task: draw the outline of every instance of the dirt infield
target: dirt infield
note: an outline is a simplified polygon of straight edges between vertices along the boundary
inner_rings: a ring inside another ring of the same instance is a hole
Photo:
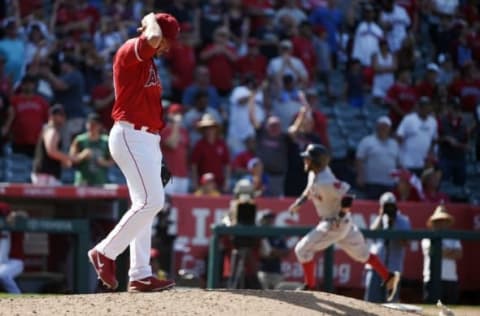
[[[138,294],[122,293],[113,293],[82,295],[7,298],[0,299],[0,316],[55,315],[87,315],[91,316],[116,315],[210,315],[291,315],[299,316],[318,315],[351,316],[356,315],[366,316],[383,315],[393,316],[412,314],[387,309],[381,306],[346,297],[326,293],[314,292],[268,291],[251,291],[247,290],[227,291],[208,291],[196,290],[175,290],[159,293]]]

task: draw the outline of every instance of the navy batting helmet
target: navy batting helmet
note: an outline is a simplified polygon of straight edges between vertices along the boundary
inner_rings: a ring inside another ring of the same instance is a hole
[[[327,166],[330,160],[330,154],[327,148],[324,146],[320,144],[309,144],[306,148],[300,155],[301,157],[311,159],[312,163],[319,167],[323,168],[323,167]]]

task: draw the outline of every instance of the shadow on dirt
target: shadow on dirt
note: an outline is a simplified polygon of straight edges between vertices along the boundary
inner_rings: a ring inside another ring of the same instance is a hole
[[[363,307],[354,307],[348,304],[353,300],[350,298],[345,298],[345,303],[343,304],[328,299],[330,294],[325,293],[325,298],[320,298],[320,291],[316,295],[311,292],[289,291],[273,291],[251,290],[219,290],[238,295],[248,295],[281,301],[287,304],[295,305],[328,315],[337,316],[372,316],[385,315],[390,312],[384,309],[382,314],[370,312]],[[367,304],[371,303],[363,302]]]

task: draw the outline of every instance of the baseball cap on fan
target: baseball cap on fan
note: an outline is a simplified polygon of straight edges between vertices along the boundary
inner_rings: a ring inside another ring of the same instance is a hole
[[[161,29],[163,35],[168,41],[172,42],[176,41],[178,34],[180,31],[180,27],[178,22],[175,17],[169,14],[165,13],[157,13],[155,16],[158,23]]]
[[[49,114],[52,115],[65,115],[65,111],[63,105],[57,103],[49,108]]]
[[[378,118],[376,122],[378,123],[376,124],[383,124],[387,125],[391,127],[392,125],[391,119],[387,116],[382,116]]]
[[[386,204],[396,204],[396,199],[395,195],[391,192],[384,192],[380,198],[379,202],[381,206],[384,206]]]

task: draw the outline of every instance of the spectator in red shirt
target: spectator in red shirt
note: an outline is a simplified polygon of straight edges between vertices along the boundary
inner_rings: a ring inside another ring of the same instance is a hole
[[[393,171],[392,176],[398,181],[393,192],[398,201],[414,201],[418,202],[422,200],[419,195],[416,186],[421,185],[418,180],[412,184],[413,179],[419,180],[414,175],[412,178],[412,174],[406,170],[398,170],[394,172]]]
[[[256,143],[255,136],[251,135],[244,140],[246,150],[238,154],[234,159],[232,163],[232,168],[236,178],[240,178],[248,173],[248,163],[252,158],[256,157]]]
[[[168,107],[167,114],[167,123],[161,133],[161,146],[164,159],[172,175],[172,181],[165,188],[165,192],[168,194],[184,194],[188,193],[189,186],[188,169],[188,156],[189,142],[188,131],[182,126],[183,112],[183,107],[179,104],[172,104]]]
[[[259,45],[258,40],[254,38],[248,39],[248,50],[246,55],[239,58],[238,62],[236,64],[238,73],[243,80],[253,75],[256,81],[257,82],[261,82],[265,79],[267,64],[268,62],[265,56],[260,53],[258,45]]]
[[[224,97],[229,94],[233,86],[233,81],[235,74],[235,63],[237,59],[237,55],[234,49],[229,46],[229,30],[225,27],[220,27],[215,30],[214,37],[214,43],[206,47],[200,54],[200,59],[206,64],[209,69],[212,83],[217,89],[220,95]]]
[[[202,132],[203,136],[196,144],[193,150],[191,158],[192,174],[192,179],[194,190],[198,187],[198,176],[210,172],[214,174],[218,188],[223,188],[224,192],[228,191],[229,186],[230,170],[229,162],[230,162],[228,147],[225,141],[219,137],[219,125],[212,115],[206,113],[197,124],[197,126]]]
[[[43,126],[48,121],[48,114],[49,104],[44,98],[35,93],[37,79],[31,76],[25,76],[22,81],[20,93],[11,97],[11,106],[8,113],[7,121],[5,125],[5,130],[11,130],[13,138],[12,141],[12,148],[13,152],[26,155],[33,158],[37,141]]]
[[[469,25],[474,25],[476,21],[477,22],[480,21],[480,13],[477,0],[469,0],[465,1],[463,6],[461,9],[462,15]]]
[[[404,115],[410,113],[413,109],[417,101],[417,96],[416,92],[414,88],[411,84],[411,77],[410,70],[406,69],[401,69],[398,74],[396,83],[388,90],[385,101],[390,107],[390,117],[392,121],[393,130],[399,124]]]
[[[302,21],[298,27],[298,34],[293,37],[291,41],[293,46],[293,55],[301,60],[305,66],[309,74],[310,82],[315,78],[316,71],[317,61],[316,51],[313,45],[313,37],[311,25],[308,21]]]
[[[313,120],[314,124],[313,128],[315,133],[320,137],[321,144],[322,144],[328,148],[330,148],[330,144],[328,132],[327,127],[328,129],[328,117],[319,110],[318,111],[318,107],[320,106],[318,98],[318,93],[315,88],[305,90],[305,94],[306,100],[310,107]]]
[[[64,34],[73,34],[76,39],[80,38],[82,34],[86,33],[93,35],[96,30],[100,20],[100,14],[96,8],[88,4],[88,2],[84,0],[78,0],[76,1],[55,1],[53,12],[56,14],[56,30]]]
[[[437,80],[440,69],[435,63],[429,63],[427,66],[426,73],[424,79],[417,84],[415,88],[418,98],[425,96],[430,97],[428,98],[433,99],[437,91],[438,86],[437,85]]]
[[[95,110],[99,115],[103,125],[108,132],[113,125],[113,120],[111,114],[113,106],[115,99],[115,94],[113,84],[113,75],[110,64],[109,66],[105,68],[103,74],[102,73],[103,80],[100,84],[94,87],[91,94],[91,98],[93,106]]]
[[[476,107],[480,100],[480,80],[474,77],[474,64],[471,62],[467,62],[469,63],[464,64],[461,70],[461,76],[454,81],[450,87],[450,96],[460,98],[461,107],[463,111],[470,112],[474,112]]]
[[[251,29],[253,33],[261,27],[265,25],[265,16],[272,13],[273,9],[274,1],[270,0],[243,0],[242,2],[245,8],[251,17]]]
[[[181,30],[178,41],[172,45],[166,58],[167,59],[172,77],[172,101],[177,102],[181,101],[183,90],[193,83],[194,77],[193,69],[195,69],[197,62],[195,53],[193,29],[191,23],[183,23],[181,26]]]

